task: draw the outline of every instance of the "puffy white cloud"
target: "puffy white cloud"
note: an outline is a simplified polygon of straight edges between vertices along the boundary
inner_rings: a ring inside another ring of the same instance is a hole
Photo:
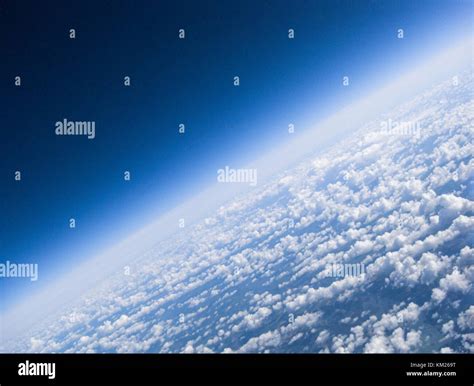
[[[241,352],[263,352],[265,349],[277,347],[281,341],[281,337],[279,331],[269,331],[264,333],[257,337],[252,338],[246,343],[237,351]]]
[[[474,331],[474,307],[472,304],[467,310],[459,314],[459,316],[457,319],[457,323],[461,329],[462,330]]]
[[[448,292],[454,292],[458,291],[463,293],[467,293],[471,289],[472,285],[463,273],[459,272],[458,268],[456,266],[452,273],[447,275],[440,280],[440,284],[439,288],[433,289],[432,298],[438,302],[440,302],[445,299]]]

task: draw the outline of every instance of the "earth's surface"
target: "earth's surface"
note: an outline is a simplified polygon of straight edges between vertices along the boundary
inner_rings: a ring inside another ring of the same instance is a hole
[[[474,166],[473,153],[474,110],[472,75],[462,75],[457,85],[450,79],[383,117],[368,124],[322,154],[312,156],[297,167],[280,174],[272,181],[219,208],[214,215],[160,243],[154,249],[71,306],[62,310],[62,317],[46,320],[31,333],[7,346],[13,351],[56,352],[474,352],[473,261]],[[339,267],[356,267],[360,271],[349,272]],[[394,123],[403,123],[399,130],[393,129]],[[382,130],[389,121],[392,131]]]

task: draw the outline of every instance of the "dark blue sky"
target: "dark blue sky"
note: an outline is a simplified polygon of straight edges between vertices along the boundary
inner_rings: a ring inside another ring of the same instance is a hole
[[[322,118],[349,102],[406,71],[426,53],[447,45],[455,34],[470,30],[470,1],[166,1],[100,1],[1,1],[0,6],[0,126],[1,130],[0,199],[0,260],[40,263],[40,281],[1,280],[3,307],[22,294],[55,279],[56,272],[72,269],[77,262],[112,244],[215,181],[216,169],[225,165],[242,165],[288,137],[287,124],[293,122],[298,130],[305,130],[305,117]],[[96,138],[54,136],[54,123],[63,119],[96,121]],[[350,88],[341,88],[341,77],[346,74],[351,76]],[[186,123],[186,135],[179,135],[176,128],[180,122]],[[77,219],[77,228],[72,230],[67,227],[70,216]],[[405,28],[405,40],[396,39],[397,28]],[[241,76],[241,87],[232,87],[233,75]],[[132,182],[123,181],[123,170],[131,170]],[[178,28],[186,28],[186,40],[178,40]],[[16,75],[22,76],[22,87],[14,87],[13,80]],[[14,181],[14,170],[22,170],[22,182]],[[288,27],[297,31],[294,41],[287,38]],[[122,86],[125,74],[131,77],[132,87]],[[76,28],[76,40],[69,39],[69,28]]]

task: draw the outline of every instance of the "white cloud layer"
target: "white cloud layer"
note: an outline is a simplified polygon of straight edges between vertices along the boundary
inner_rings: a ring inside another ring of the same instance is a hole
[[[377,121],[371,122],[323,154],[313,156],[264,185],[219,208],[214,215],[154,246],[152,250],[131,266],[129,277],[120,272],[57,315],[53,315],[20,339],[6,342],[4,350],[22,352],[256,352],[432,352],[473,351],[473,240],[474,110],[472,75],[464,73],[456,87],[449,80],[381,118],[402,121],[419,120],[420,136],[383,134]],[[364,274],[344,277],[327,277],[325,269],[329,264],[363,264]]]

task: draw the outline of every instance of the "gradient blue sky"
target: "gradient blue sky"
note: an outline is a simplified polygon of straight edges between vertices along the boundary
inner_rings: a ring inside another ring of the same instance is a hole
[[[296,125],[296,135],[306,129],[308,122],[322,118],[404,73],[430,53],[436,52],[472,30],[472,3],[468,1],[255,1],[44,1],[4,1],[0,6],[0,78],[1,108],[0,177],[1,182],[0,261],[31,262],[40,264],[40,281],[35,283],[24,280],[0,280],[1,298],[0,310],[7,308],[17,299],[55,279],[58,272],[70,270],[78,263],[119,240],[214,182],[217,169],[226,165],[239,167],[288,138],[287,125],[291,122]],[[96,121],[96,138],[54,136],[54,123],[64,118]],[[187,128],[185,136],[177,134],[177,125],[183,121]],[[343,75],[351,76],[350,88],[340,86]],[[21,74],[23,87],[13,87],[13,77]],[[22,170],[23,179],[20,183],[13,180],[14,170]],[[77,229],[71,230],[68,226],[69,217],[77,218]],[[124,75],[132,76],[132,87],[123,87]],[[123,181],[123,170],[131,170],[132,182]],[[232,87],[233,75],[240,75],[241,87]],[[178,28],[186,28],[186,40],[177,38]],[[405,29],[405,40],[396,39],[397,28]],[[77,38],[73,41],[67,36],[70,28],[76,28]],[[295,28],[295,40],[287,39],[287,28]]]

